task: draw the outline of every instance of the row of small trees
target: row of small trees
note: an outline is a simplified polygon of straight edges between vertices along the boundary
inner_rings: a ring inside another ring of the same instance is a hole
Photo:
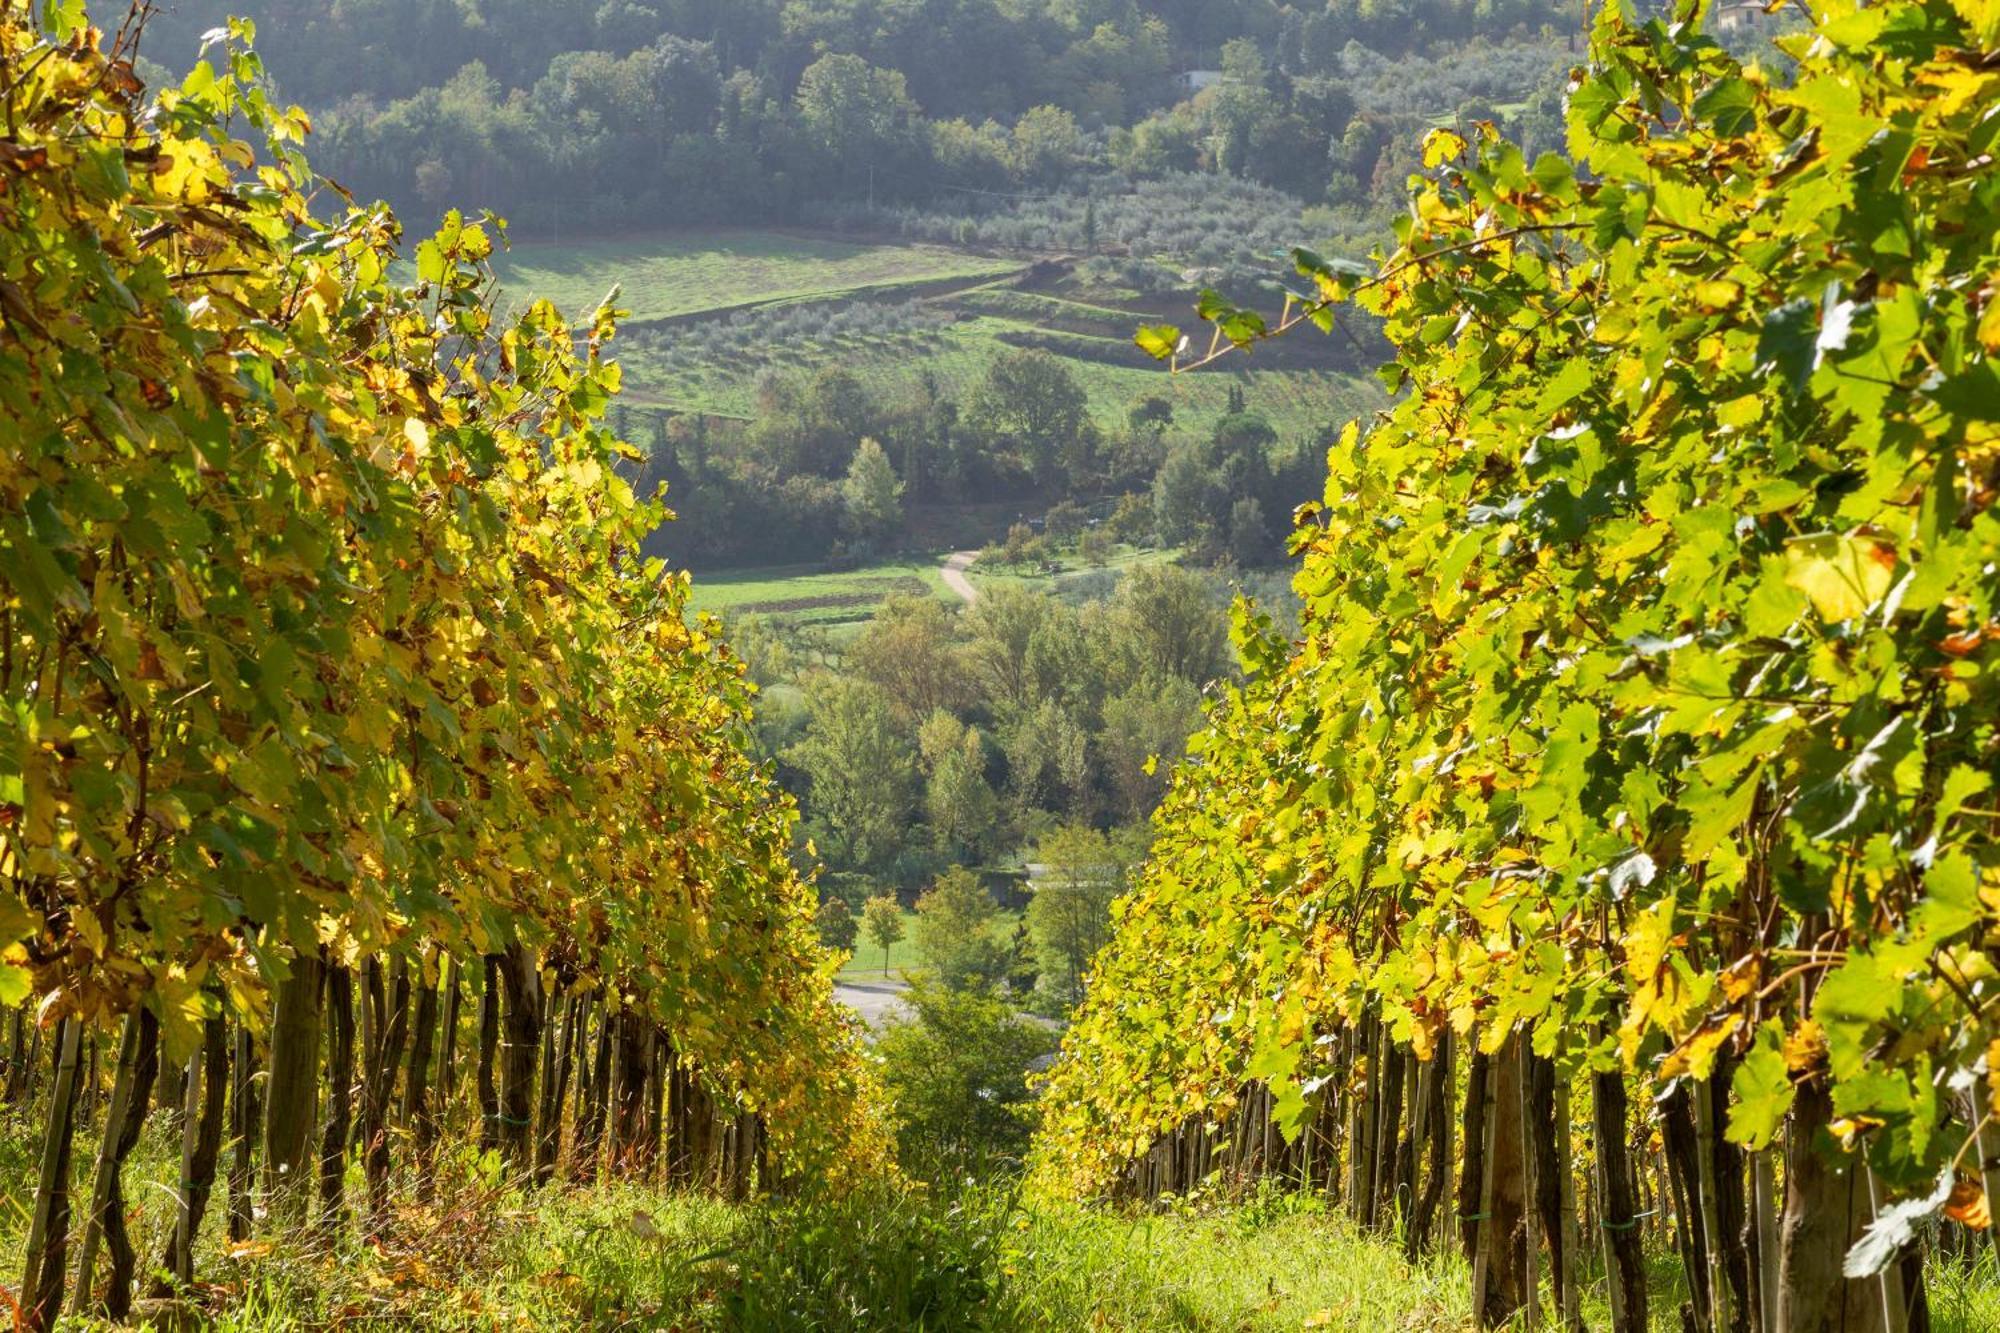
[[[438,1128],[436,1089],[477,1067],[484,1139],[545,1176],[568,1131],[575,1161],[623,1163],[711,1133],[721,1104],[743,1161],[770,1145],[795,1179],[833,1182],[880,1159],[864,1066],[820,968],[810,894],[789,864],[793,811],[741,749],[749,706],[740,664],[685,613],[686,580],[639,556],[641,538],[665,513],[618,476],[631,455],[601,423],[619,376],[603,356],[613,312],[576,334],[545,303],[497,328],[487,301],[492,226],[453,218],[414,251],[415,284],[398,282],[396,222],[382,209],[315,217],[300,113],[270,104],[240,27],[179,86],[148,95],[132,65],[141,10],[108,38],[74,8],[8,0],[0,9],[0,273],[0,395],[9,424],[0,463],[0,1005],[31,1008],[54,1072],[36,1087],[45,1124],[21,1305],[29,1327],[46,1327],[62,1305],[71,1254],[70,1170],[89,1034],[120,1034],[77,1258],[79,1308],[95,1306],[95,1247],[111,1255],[110,1309],[132,1295],[120,1178],[164,1068],[182,1094],[188,1171],[171,1269],[184,1278],[223,1138],[240,1176],[258,1156],[275,1220],[304,1217],[318,1132],[323,1207],[337,1216],[348,1148],[363,1164],[371,1225],[381,1225],[399,1124],[421,1177]],[[457,976],[482,975],[477,1041],[460,1043]],[[32,1069],[17,1028],[10,1078]]]
[[[1066,1196],[1183,1188],[1216,1167],[1278,1172],[1339,1192],[1358,1219],[1437,1246],[1456,1230],[1438,1212],[1455,1185],[1479,1322],[1579,1318],[1583,1265],[1601,1255],[1612,1327],[1649,1326],[1642,1228],[1679,1247],[1693,1329],[1810,1332],[1924,1327],[1924,1255],[1967,1248],[1961,1225],[1984,1226],[1996,1177],[1996,912],[2000,517],[2000,178],[1994,171],[2000,25],[1972,7],[1833,2],[1780,48],[1797,64],[1782,84],[1705,36],[1701,2],[1654,20],[1608,5],[1568,96],[1570,160],[1525,157],[1489,127],[1432,133],[1398,250],[1370,270],[1296,254],[1301,286],[1276,322],[1214,296],[1203,302],[1222,350],[1309,322],[1337,326],[1352,301],[1386,320],[1398,404],[1334,445],[1324,497],[1300,514],[1302,637],[1288,644],[1246,615],[1239,644],[1256,675],[1217,704],[1157,822],[1158,843],[1047,1087],[1037,1186]],[[1187,362],[1207,355],[1172,329],[1146,329],[1141,343]]]

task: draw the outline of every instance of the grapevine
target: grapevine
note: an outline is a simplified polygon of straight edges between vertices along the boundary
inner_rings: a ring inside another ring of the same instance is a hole
[[[878,1167],[886,1146],[853,1026],[837,1016],[808,888],[790,863],[794,810],[744,750],[751,689],[711,620],[688,623],[686,579],[641,556],[641,539],[669,514],[625,479],[634,456],[603,419],[618,386],[612,305],[574,332],[545,304],[499,319],[486,266],[502,224],[450,215],[402,269],[400,225],[385,209],[325,205],[301,149],[307,117],[268,100],[247,24],[233,24],[180,86],[148,91],[132,63],[141,10],[115,34],[92,28],[79,3],[0,5],[0,1004],[29,1007],[58,1056],[22,1308],[44,1327],[65,1302],[64,1216],[80,1041],[120,1029],[113,1121],[143,1111],[158,1067],[233,1090],[232,1230],[249,1225],[250,1156],[261,1145],[274,1218],[302,1216],[319,1047],[352,1066],[356,1011],[363,1029],[359,1105],[372,1225],[382,1225],[392,1103],[434,1145],[463,980],[483,976],[481,1047],[482,1139],[546,1179],[568,1114],[559,1085],[576,1067],[578,1170],[654,1161],[662,1151],[732,1180],[831,1185]],[[108,1125],[83,1217],[78,1308],[90,1307],[98,1237],[112,1256],[111,1311],[130,1301],[116,1125]],[[220,1092],[190,1123],[190,1161],[223,1116]],[[340,1216],[336,1169],[321,1207]],[[330,1063],[330,1103],[351,1095]]]
[[[1539,1268],[1569,1311],[1578,1206],[1545,1207],[1573,1103],[1594,1117],[1598,1162],[1583,1186],[1614,1283],[1618,1327],[1644,1327],[1644,1281],[1618,1239],[1636,1225],[1627,1107],[1649,1105],[1693,1239],[1685,1248],[1700,1326],[1831,1327],[1864,1305],[1892,1326],[1922,1301],[1911,1260],[1931,1219],[1983,1220],[2000,1090],[1995,1000],[2000,862],[1994,819],[2000,446],[2000,10],[1968,1],[1857,6],[1832,0],[1782,46],[1786,72],[1740,62],[1703,31],[1706,5],[1650,19],[1607,5],[1568,94],[1569,155],[1528,160],[1488,125],[1432,133],[1396,248],[1368,276],[1299,251],[1300,288],[1275,323],[1211,294],[1201,308],[1224,354],[1306,321],[1330,327],[1356,307],[1385,321],[1397,404],[1332,446],[1325,496],[1299,514],[1301,638],[1279,644],[1246,612],[1239,637],[1254,678],[1222,696],[1156,824],[1157,844],[1049,1083],[1035,1179],[1049,1193],[1086,1196],[1190,1181],[1189,1162],[1255,1161],[1240,1127],[1248,1106],[1290,1138],[1286,1169],[1309,1174],[1315,1149],[1348,1166],[1349,1205],[1368,1218],[1419,1214],[1420,1175],[1458,1172],[1480,1316],[1497,1323],[1534,1300]],[[1443,1143],[1414,1088],[1454,1050],[1465,1055],[1467,1114]],[[1188,345],[1177,329],[1145,329],[1140,341],[1165,358]]]

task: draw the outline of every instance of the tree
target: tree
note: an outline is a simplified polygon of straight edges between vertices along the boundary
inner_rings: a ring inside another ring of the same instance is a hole
[[[999,821],[999,801],[986,777],[985,743],[981,733],[940,709],[927,718],[919,734],[919,748],[927,778],[926,807],[937,847],[974,859],[983,855]]]
[[[854,867],[878,866],[893,854],[915,802],[916,758],[884,692],[867,681],[824,675],[816,678],[808,687],[808,725],[805,739],[787,752],[786,759],[805,774],[810,784],[811,810],[843,864]]]
[[[1054,1046],[1052,1034],[1015,1016],[1004,1001],[918,977],[902,998],[907,1017],[893,1014],[876,1047],[896,1110],[899,1161],[907,1168],[935,1180],[979,1171],[996,1156],[1017,1156],[1027,1142],[1031,1096],[1026,1078],[1031,1064]]]
[[[633,59],[643,67],[659,138],[667,140],[680,135],[705,135],[713,132],[721,100],[721,74],[713,43],[664,34]]]
[[[1171,399],[1157,392],[1149,392],[1134,401],[1127,412],[1128,427],[1135,432],[1142,432],[1157,438],[1175,423],[1176,410]]]
[[[1080,155],[1082,144],[1074,116],[1059,107],[1042,106],[1031,109],[1016,122],[1013,135],[1012,154],[1015,171],[1024,184],[1055,186],[1069,173]]]
[[[985,696],[998,702],[1017,704],[1031,700],[1028,652],[1035,632],[1051,612],[1050,601],[1030,589],[1012,585],[990,590],[965,614],[969,638],[968,655]]]
[[[843,668],[878,687],[906,724],[915,724],[942,710],[950,713],[970,705],[973,689],[963,651],[956,640],[953,614],[938,597],[892,595],[849,645],[843,656]]]
[[[836,53],[823,56],[802,72],[795,97],[797,119],[814,148],[842,164],[869,164],[878,152],[905,144],[922,113],[908,95],[905,78],[900,71],[877,68],[857,55]]]
[[[1228,675],[1234,663],[1225,619],[1220,613],[1225,602],[1206,577],[1170,564],[1138,565],[1121,582],[1113,598],[1111,614],[1118,627],[1117,645],[1132,656],[1134,678],[1177,678],[1200,686]]]
[[[1181,546],[1199,549],[1213,541],[1216,529],[1216,511],[1225,495],[1216,475],[1211,451],[1198,442],[1186,441],[1171,447],[1153,482],[1154,520],[1159,541],[1169,547]]]
[[[1065,478],[1077,478],[1087,473],[1094,429],[1089,419],[1087,395],[1068,366],[1052,354],[1032,348],[1007,352],[994,360],[974,393],[967,416],[971,425],[1013,448],[1025,468],[1040,486],[1054,488]]]
[[[1168,778],[1185,751],[1186,741],[1201,725],[1201,689],[1194,683],[1171,675],[1163,679],[1138,681],[1105,702],[1098,746],[1120,820],[1141,821],[1155,809],[1165,791]]]
[[[856,945],[860,924],[845,900],[837,896],[829,896],[822,901],[816,914],[816,922],[821,942],[829,948],[838,952],[851,953]]]
[[[1261,502],[1253,496],[1245,496],[1236,501],[1229,512],[1229,552],[1237,564],[1246,568],[1269,563],[1276,553]]]
[[[972,871],[955,867],[944,874],[917,902],[913,936],[918,953],[940,984],[951,989],[988,988],[1005,978],[1007,970],[1006,946],[989,935],[988,926],[998,908]]]
[[[872,542],[891,536],[902,521],[901,499],[904,486],[897,478],[886,453],[873,437],[863,437],[847,470],[841,490],[848,529],[855,537]]]
[[[1059,979],[1061,1002],[1072,1005],[1082,998],[1086,965],[1110,937],[1110,906],[1123,889],[1128,866],[1124,852],[1115,849],[1110,838],[1085,824],[1071,823],[1044,838],[1036,850],[1037,867],[1027,917],[1041,960],[1044,980]]]
[[[888,976],[890,950],[905,936],[905,920],[901,905],[893,895],[881,895],[868,898],[863,907],[862,926],[871,944],[883,951],[883,975]]]
[[[1017,799],[1025,806],[1036,807],[1074,817],[1087,817],[1090,797],[1089,737],[1073,711],[1054,698],[1044,698],[1033,708],[1018,711],[1004,733],[1010,779]]]

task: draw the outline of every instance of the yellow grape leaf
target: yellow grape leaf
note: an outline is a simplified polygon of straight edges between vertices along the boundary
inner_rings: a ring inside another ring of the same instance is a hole
[[[1733,1038],[1746,1022],[1742,1015],[1731,1013],[1705,1023],[1673,1048],[1662,1061],[1658,1076],[1665,1079],[1687,1074],[1705,1080],[1712,1074],[1716,1057],[1723,1045]]]
[[[1818,1022],[1808,1019],[1801,1022],[1785,1039],[1782,1047],[1787,1070],[1793,1074],[1814,1073],[1823,1066],[1828,1055],[1824,1034]]]
[[[1740,428],[1761,419],[1764,413],[1763,400],[1756,394],[1747,394],[1717,405],[1713,410],[1716,422],[1723,427]]]
[[[1424,166],[1429,170],[1463,154],[1467,147],[1466,140],[1454,130],[1440,127],[1430,131],[1424,138],[1422,148]]]
[[[1892,586],[1897,557],[1893,548],[1883,542],[1865,536],[1821,534],[1795,540],[1787,545],[1787,584],[1806,595],[1824,620],[1834,624],[1857,618],[1882,599]]]
[[[10,945],[40,929],[43,924],[43,916],[29,907],[13,892],[0,889],[0,946]]]
[[[1986,101],[1990,96],[1991,76],[1966,68],[1933,66],[1920,80],[1935,100],[1933,104],[1937,114],[1945,116],[1955,115],[1967,106]],[[2000,3],[1995,0],[1982,0],[1982,4],[1967,7],[1983,10],[1984,23],[2000,26]],[[1976,25],[1983,17],[1967,14]]]
[[[1990,352],[2000,352],[2000,282],[1987,287],[1985,295],[1986,304],[1977,328],[1977,334],[1980,342]]]
[[[1720,311],[1732,307],[1741,295],[1742,289],[1738,283],[1725,279],[1707,279],[1694,284],[1693,295],[1696,304],[1708,311]]]

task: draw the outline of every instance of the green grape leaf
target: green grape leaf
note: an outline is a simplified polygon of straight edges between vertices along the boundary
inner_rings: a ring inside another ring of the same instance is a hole
[[[1797,1096],[1783,1050],[1783,1026],[1775,1019],[1762,1024],[1731,1077],[1732,1104],[1725,1139],[1756,1152],[1772,1143]]]

